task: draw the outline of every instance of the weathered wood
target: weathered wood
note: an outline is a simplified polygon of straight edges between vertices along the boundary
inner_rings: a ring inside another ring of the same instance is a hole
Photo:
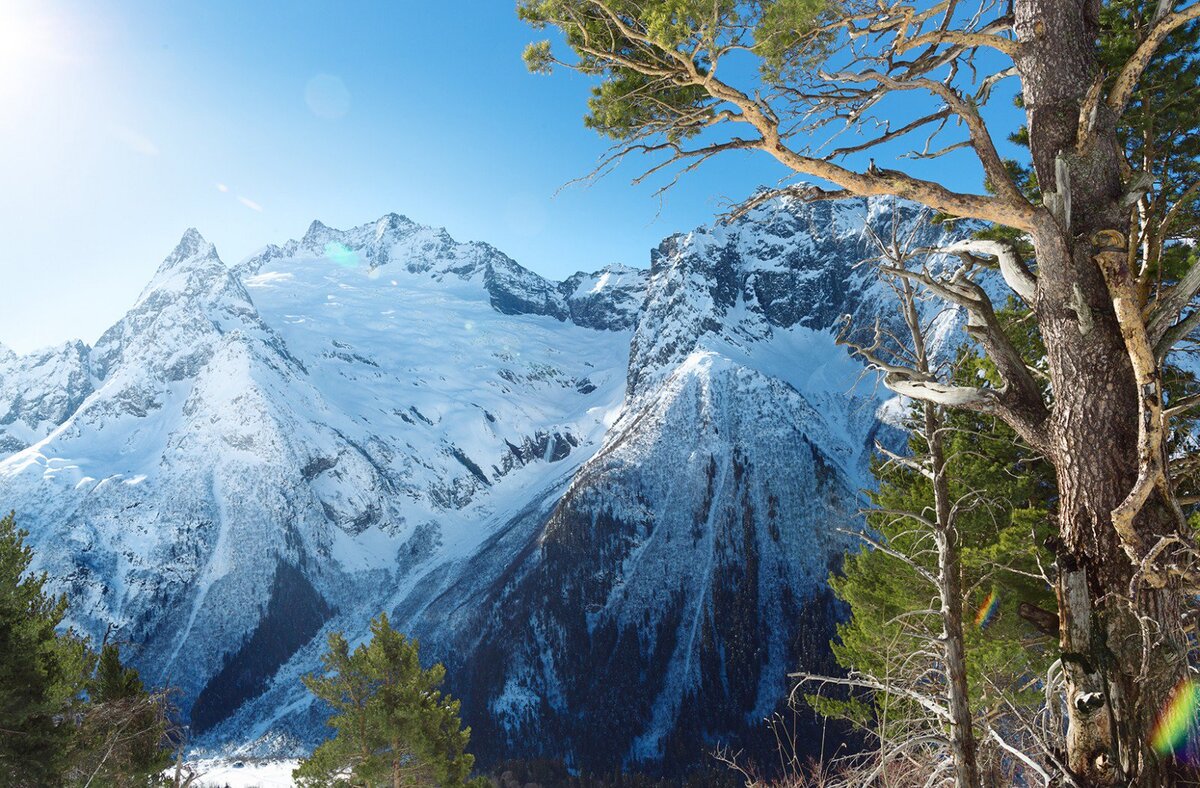
[[[1062,660],[1068,713],[1067,762],[1074,779],[1083,786],[1172,784],[1166,762],[1151,755],[1146,741],[1159,705],[1182,674],[1180,616],[1162,616],[1172,605],[1169,591],[1141,588],[1129,597],[1140,549],[1175,529],[1170,492],[1153,484],[1141,495],[1139,446],[1145,445],[1142,423],[1148,397],[1158,398],[1153,369],[1147,378],[1146,342],[1131,350],[1135,329],[1130,326],[1131,303],[1115,299],[1098,261],[1124,262],[1126,249],[1113,250],[1114,237],[1128,224],[1114,116],[1104,104],[1088,119],[1087,147],[1081,148],[1080,111],[1096,78],[1096,4],[1080,0],[1017,0],[1014,5],[1033,161],[1042,185],[1070,207],[1068,224],[1061,215],[1042,221],[1033,236],[1038,262],[1038,289],[1035,312],[1045,345],[1055,403],[1049,423],[1051,451],[1060,493],[1058,579]],[[1112,271],[1120,299],[1132,297],[1128,269]],[[1142,627],[1152,627],[1157,648],[1145,648]]]
[[[943,630],[942,641],[947,688],[946,692],[950,726],[949,734],[956,788],[982,788],[968,687],[963,617],[963,594],[960,539],[952,507],[941,414],[937,405],[927,402],[924,406],[924,435],[928,448],[935,507],[934,536],[938,554],[937,584]],[[915,306],[913,289],[907,280],[902,280],[901,308],[912,338],[918,371],[930,372],[930,361],[919,315]]]

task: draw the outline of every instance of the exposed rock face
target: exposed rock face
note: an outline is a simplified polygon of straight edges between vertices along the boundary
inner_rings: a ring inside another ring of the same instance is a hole
[[[806,207],[785,203],[768,206],[730,227],[704,228],[668,239],[653,255],[649,286],[632,337],[626,402],[600,447],[510,561],[492,562],[480,554],[463,577],[419,609],[402,606],[411,630],[437,646],[475,720],[479,753],[487,758],[568,754],[580,768],[603,770],[614,763],[659,764],[669,772],[702,762],[713,740],[736,740],[780,706],[789,689],[785,675],[797,666],[833,670],[828,647],[837,615],[824,581],[849,543],[839,530],[856,522],[871,449],[881,430],[873,386],[855,386],[862,369],[832,340],[844,314],[890,319],[891,302],[858,262],[876,254],[863,224],[887,237],[893,216],[876,203],[855,201]],[[908,235],[922,225],[919,213],[905,205],[897,215],[897,231]],[[925,228],[914,243],[935,244],[941,232]],[[800,730],[810,741],[815,754],[821,731]]]
[[[646,272],[620,265],[613,265],[591,274],[577,273],[560,284],[558,290],[566,301],[572,322],[585,327],[614,331],[621,331],[633,328],[639,317],[645,294]]]
[[[270,246],[230,270],[197,232],[188,231],[132,308],[92,349],[80,343],[21,357],[0,347],[0,497],[32,534],[41,565],[71,597],[73,622],[97,636],[115,624],[147,679],[179,684],[192,723],[209,745],[259,740],[259,748],[304,747],[327,733],[297,678],[317,666],[327,631],[340,628],[354,640],[380,610],[422,641],[423,655],[448,663],[450,691],[462,697],[475,749],[485,759],[543,753],[590,769],[640,761],[673,770],[697,763],[712,739],[739,740],[786,695],[786,673],[798,664],[824,667],[834,616],[824,579],[847,543],[836,529],[854,521],[873,439],[880,433],[878,392],[833,338],[842,315],[890,319],[885,295],[855,263],[874,254],[863,225],[890,235],[890,203],[853,201],[811,206],[773,202],[734,224],[671,237],[654,253],[650,272],[614,266],[556,283],[541,278],[484,243],[463,243],[395,214],[344,232],[315,222],[301,240]],[[896,229],[935,243],[914,208],[899,206]]]
[[[82,342],[76,341],[19,357],[6,348],[0,347],[0,456],[17,452],[42,439],[74,413],[93,390],[94,384],[90,369],[90,349]]]

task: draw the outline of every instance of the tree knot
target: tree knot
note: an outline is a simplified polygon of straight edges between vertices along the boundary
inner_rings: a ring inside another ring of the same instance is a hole
[[[1074,700],[1074,706],[1077,712],[1084,716],[1089,716],[1094,713],[1105,705],[1105,697],[1103,693],[1099,692],[1085,692],[1079,694]]]

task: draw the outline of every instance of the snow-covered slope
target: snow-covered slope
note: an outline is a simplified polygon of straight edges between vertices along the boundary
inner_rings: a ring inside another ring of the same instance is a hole
[[[870,274],[854,266],[875,252],[862,228],[867,221],[886,238],[893,217],[879,203],[849,202],[808,206],[774,203],[738,222],[670,238],[654,253],[647,296],[633,336],[626,403],[596,454],[577,472],[542,526],[531,529],[518,558],[493,571],[481,556],[465,579],[414,596],[420,605],[399,607],[407,628],[438,646],[475,721],[480,754],[569,755],[579,767],[600,770],[618,763],[660,762],[669,772],[702,761],[713,739],[737,740],[778,707],[788,691],[786,674],[800,665],[830,670],[828,646],[836,613],[824,581],[849,542],[841,531],[856,522],[871,450],[880,430],[875,386],[833,338],[844,314],[888,318],[893,307]],[[907,235],[922,224],[920,212],[903,205],[897,230]],[[919,244],[935,244],[940,231],[924,229]],[[453,640],[438,631],[448,623]]]
[[[327,630],[361,637],[370,616],[384,610],[450,668],[449,689],[462,697],[475,749],[486,759],[541,752],[592,767],[647,760],[681,767],[700,758],[705,737],[738,736],[782,699],[788,669],[825,660],[833,613],[823,581],[845,542],[836,529],[853,521],[880,402],[858,365],[833,343],[834,327],[844,312],[870,318],[886,304],[871,277],[853,265],[871,254],[863,223],[890,234],[885,204],[851,201],[807,206],[777,201],[728,227],[703,228],[664,241],[647,271],[615,266],[558,283],[545,280],[484,243],[463,243],[395,214],[343,232],[314,221],[306,235],[228,268],[195,230],[188,231],[126,316],[91,349],[79,343],[22,357],[0,348],[0,499],[31,533],[42,566],[71,597],[73,621],[98,636],[113,624],[149,680],[179,685],[193,724],[208,744],[254,741],[276,751],[326,735],[297,678],[315,667]],[[897,221],[914,226],[920,216],[902,205]]]
[[[32,532],[44,565],[73,595],[72,617],[91,632],[116,622],[154,681],[172,681],[198,702],[192,715],[201,726],[216,721],[241,699],[238,652],[266,620],[271,629],[258,637],[283,643],[264,661],[261,647],[247,651],[253,688],[339,609],[379,608],[383,600],[363,598],[362,587],[384,588],[410,564],[468,553],[486,536],[494,514],[526,497],[597,442],[622,398],[628,334],[580,327],[564,320],[570,311],[554,287],[484,245],[457,245],[441,234],[391,216],[344,234],[314,225],[304,242],[266,251],[231,273],[196,231],[188,231],[129,312],[90,352],[82,346],[5,362],[19,370],[0,384],[21,407],[14,408],[37,442],[0,464],[0,492]],[[283,603],[298,605],[306,615],[270,614]]]

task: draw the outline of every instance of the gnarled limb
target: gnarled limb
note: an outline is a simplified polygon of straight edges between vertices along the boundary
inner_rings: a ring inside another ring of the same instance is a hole
[[[1173,13],[1164,13],[1156,14],[1156,20],[1145,38],[1122,68],[1110,91],[1107,103],[1109,108],[1118,115],[1124,111],[1133,94],[1139,79],[1166,38],[1175,30],[1194,20],[1200,19],[1200,3],[1196,3],[1184,9]]]
[[[1175,344],[1189,336],[1194,331],[1200,327],[1200,307],[1189,313],[1186,317],[1168,328],[1163,335],[1155,344],[1155,356],[1161,362],[1171,350]]]
[[[830,190],[807,184],[794,184],[778,188],[762,191],[751,198],[736,205],[730,212],[723,216],[722,220],[728,223],[743,217],[756,208],[775,199],[782,197],[787,197],[804,202],[816,202],[843,199],[853,196],[851,192],[843,190]]]
[[[967,239],[938,249],[925,250],[933,253],[987,255],[996,258],[1002,277],[1011,290],[1029,305],[1035,303],[1037,283],[1036,278],[1023,261],[1017,249],[1007,242],[989,239]]]
[[[996,366],[1004,385],[999,390],[975,389],[953,392],[937,389],[935,381],[918,380],[894,374],[886,385],[900,393],[919,399],[989,412],[1000,417],[1017,431],[1033,447],[1040,451],[1050,451],[1045,436],[1045,425],[1049,412],[1037,384],[1021,356],[1005,334],[985,291],[961,269],[947,279],[938,278],[926,271],[913,271],[903,267],[884,265],[880,270],[887,275],[919,283],[943,299],[963,307],[967,313],[967,333],[980,344]],[[955,401],[947,400],[951,394],[960,398]],[[989,402],[983,402],[981,397],[991,398]]]
[[[1155,304],[1147,321],[1147,331],[1151,342],[1158,342],[1164,337],[1182,310],[1187,307],[1200,288],[1200,264],[1192,264],[1180,280],[1163,294]]]
[[[1133,369],[1138,392],[1139,411],[1138,454],[1138,475],[1132,490],[1112,513],[1112,522],[1126,553],[1135,566],[1142,565],[1145,555],[1145,546],[1134,525],[1134,520],[1153,493],[1158,490],[1166,501],[1175,502],[1170,482],[1166,448],[1166,422],[1162,397],[1162,386],[1158,362],[1150,336],[1138,305],[1136,286],[1127,265],[1127,241],[1121,233],[1110,230],[1097,233],[1092,240],[1098,251],[1094,258],[1107,284],[1114,309]],[[1176,503],[1175,508],[1182,527],[1183,517]]]
[[[799,684],[810,683],[832,684],[867,689],[878,692],[889,693],[912,700],[926,710],[943,720],[949,721],[949,713],[944,706],[936,703],[926,695],[917,692],[907,687],[897,686],[855,673],[845,678],[806,673],[791,673],[788,678],[798,679]]]

